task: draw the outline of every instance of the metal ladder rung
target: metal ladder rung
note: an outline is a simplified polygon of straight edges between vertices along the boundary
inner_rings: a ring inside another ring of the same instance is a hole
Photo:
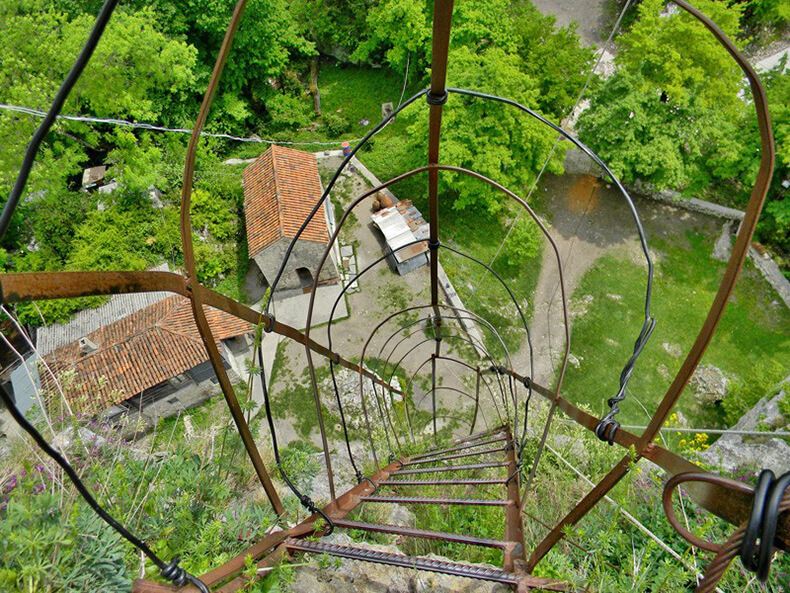
[[[326,554],[347,559],[371,562],[394,566],[475,579],[502,583],[515,586],[523,583],[529,588],[557,591],[565,591],[566,587],[564,582],[525,575],[518,575],[496,568],[463,564],[444,560],[415,557],[363,548],[288,538],[284,543],[287,549],[297,551],[319,554]]]
[[[496,467],[503,467],[508,466],[508,462],[503,461],[501,462],[491,462],[478,464],[460,465],[455,466],[435,467],[407,470],[397,470],[391,473],[390,476],[397,475],[407,475],[423,473],[445,472],[452,471],[462,471],[484,469]]]
[[[369,523],[342,519],[343,520],[333,520],[335,527],[350,529],[358,529],[368,531],[426,539],[446,541],[493,548],[504,548],[509,544],[504,541],[459,534],[450,533],[384,524]]]
[[[444,449],[433,451],[411,457],[412,460],[415,460],[433,456],[481,446],[506,440],[506,436],[503,435],[492,439],[482,441],[478,443],[468,443]]]
[[[456,459],[501,452],[506,450],[506,447],[502,447],[498,448],[462,453],[441,457],[421,459],[414,461],[410,461],[403,463],[402,467],[429,463],[433,463]]]
[[[513,505],[513,501],[509,500],[483,499],[441,498],[427,497],[411,497],[389,496],[361,496],[360,501],[365,502],[378,503],[423,504],[455,505],[468,506],[497,506],[504,507]]]
[[[506,485],[507,479],[459,479],[457,480],[388,480],[380,482],[378,486],[436,486],[471,485]]]

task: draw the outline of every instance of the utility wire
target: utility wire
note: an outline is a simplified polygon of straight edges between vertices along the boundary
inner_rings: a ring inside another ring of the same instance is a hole
[[[686,567],[697,575],[702,576],[697,568],[688,562],[677,552],[673,549],[655,534],[608,495],[604,495],[604,499],[615,507],[625,518],[656,543],[664,550]],[[546,448],[558,458],[561,462],[586,483],[591,486],[595,485],[588,477],[572,464],[568,461],[557,451],[547,444]],[[723,593],[720,589],[716,588],[717,593]]]
[[[187,134],[191,134],[193,130],[184,128],[170,128],[151,124],[111,118],[100,118],[89,116],[65,115],[57,115],[56,119],[81,122],[98,123],[151,131]],[[262,139],[256,136],[242,137],[221,133],[213,133],[202,131],[200,136],[231,140],[240,142],[285,145],[339,145],[346,141],[327,141],[299,142]],[[13,112],[18,112],[37,117],[47,117],[45,112],[26,107],[6,104],[0,104],[0,109]],[[348,142],[359,142],[359,138],[347,141]]]
[[[41,144],[55,121],[66,99],[82,73],[100,40],[110,18],[117,4],[117,0],[106,0],[99,12],[93,27],[81,51],[58,91],[43,121],[31,139],[14,185],[0,217],[0,240],[5,235],[25,187],[36,156]],[[162,577],[180,586],[190,582],[203,593],[210,591],[202,581],[178,566],[180,559],[176,557],[167,564],[143,541],[138,538],[112,517],[96,500],[69,463],[19,411],[10,395],[4,387],[0,387],[0,397],[14,419],[24,431],[28,433],[38,445],[48,455],[64,470],[82,497],[95,513],[124,538],[140,550],[160,569]]]
[[[36,156],[41,144],[55,121],[67,98],[89,61],[97,45],[116,6],[118,0],[106,0],[81,51],[68,74],[58,90],[48,112],[44,115],[44,119],[34,134],[29,144],[14,185],[0,217],[0,240],[4,237],[10,224],[11,219],[20,199],[25,187]]]

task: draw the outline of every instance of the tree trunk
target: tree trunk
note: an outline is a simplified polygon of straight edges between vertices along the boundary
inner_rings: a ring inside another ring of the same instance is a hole
[[[319,57],[316,55],[311,58],[310,65],[310,91],[313,96],[316,116],[321,116],[321,110],[320,93],[318,85],[319,61]]]

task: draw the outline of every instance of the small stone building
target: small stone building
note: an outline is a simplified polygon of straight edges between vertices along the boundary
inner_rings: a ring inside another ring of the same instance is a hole
[[[254,260],[268,283],[273,283],[291,241],[323,194],[315,154],[273,145],[243,172],[244,204],[249,257]],[[327,208],[322,205],[297,242],[277,287],[277,294],[292,292],[309,292],[314,280],[313,275],[329,242],[330,221]],[[338,282],[338,272],[333,251],[324,266],[319,280],[321,284]]]
[[[40,354],[60,381],[63,393],[74,411],[92,414],[104,411],[110,417],[142,409],[152,418],[165,417],[198,404],[212,395],[217,380],[193,317],[189,300],[181,296],[162,293],[146,293],[142,295],[116,295],[98,310],[84,311],[68,324],[41,329],[37,338]],[[234,378],[241,369],[237,359],[249,351],[253,326],[249,323],[219,310],[207,307],[206,316],[229,374]],[[40,385],[45,392],[56,393],[58,389],[50,373],[39,370]]]

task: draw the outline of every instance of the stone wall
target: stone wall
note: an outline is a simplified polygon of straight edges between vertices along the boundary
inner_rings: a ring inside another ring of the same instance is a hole
[[[306,268],[313,274],[321,260],[326,245],[315,241],[298,240],[287,264],[277,288],[277,292],[298,291],[302,288],[296,270],[302,267]],[[273,282],[284,258],[291,239],[283,238],[256,255],[254,259],[269,284]],[[320,281],[331,281],[339,279],[333,258],[329,257],[326,262],[320,276]]]
[[[790,283],[774,260],[768,255],[761,255],[754,247],[750,246],[748,254],[751,260],[756,267],[777,292],[788,308],[790,308]]]

